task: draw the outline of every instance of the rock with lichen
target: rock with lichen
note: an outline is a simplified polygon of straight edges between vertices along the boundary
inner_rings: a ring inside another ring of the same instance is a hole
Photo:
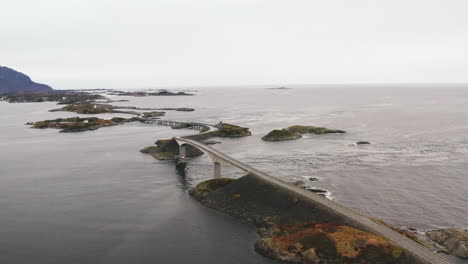
[[[330,134],[334,133],[338,134],[347,133],[343,130],[334,129],[330,129],[323,127],[307,126],[303,126],[295,125],[290,127],[279,130],[280,129],[273,130],[263,137],[262,136],[262,140],[269,141],[275,141],[294,140],[302,137],[303,134],[313,133],[314,134]]]
[[[179,157],[180,151],[179,145],[177,143],[174,138],[170,139],[160,139],[155,142],[156,146],[151,146],[141,149],[140,152],[152,155],[155,159],[162,160],[175,160]],[[202,155],[204,153],[199,150],[191,145],[186,145],[186,157],[194,157]]]
[[[285,263],[329,264],[333,263],[340,264],[420,264],[424,263],[408,252],[376,234],[371,234],[367,228],[327,208],[323,207],[311,200],[301,197],[294,193],[276,186],[258,177],[251,175],[247,175],[235,180],[231,180],[228,184],[214,188],[203,186],[213,180],[198,184],[190,193],[195,198],[208,207],[252,223],[258,227],[259,240],[255,244],[256,251],[265,256]]]
[[[468,229],[442,229],[440,230],[435,230],[429,231],[425,234],[433,241],[434,241],[440,245],[443,246],[446,252],[462,258],[468,258]]]
[[[50,128],[61,129],[60,132],[79,132],[91,130],[95,130],[102,127],[112,126],[117,125],[128,122],[141,121],[141,119],[137,118],[132,118],[128,119],[115,117],[109,120],[105,119],[101,119],[96,117],[85,118],[75,117],[71,117],[69,118],[60,118],[52,120],[48,120],[40,121],[32,123],[32,128],[40,128],[38,129]]]
[[[248,136],[252,135],[248,128],[242,127],[235,125],[220,122],[220,123],[215,126],[219,129],[216,133],[216,136],[223,137],[241,137]]]
[[[283,129],[281,130],[273,130],[271,131],[266,135],[262,137],[262,140],[267,141],[275,141],[294,140],[302,137],[301,133],[285,130],[287,129]]]
[[[357,264],[362,263],[410,263],[411,260],[403,249],[378,236],[347,226],[331,223],[299,223],[297,224],[281,226],[274,224],[270,228],[274,229],[270,236],[265,236],[256,242],[255,249],[260,253],[271,258],[292,263],[353,263]],[[262,234],[268,234],[264,230]]]
[[[308,126],[294,125],[296,126],[291,126],[285,129],[291,132],[296,132],[302,134],[312,133],[315,134],[333,134],[331,133],[342,134],[347,132],[343,130],[334,129],[330,129],[323,127]]]
[[[202,182],[197,185],[189,191],[190,195],[191,195],[196,198],[201,200],[209,196],[212,192],[233,182],[233,179],[227,178],[215,178],[217,179],[213,179]]]

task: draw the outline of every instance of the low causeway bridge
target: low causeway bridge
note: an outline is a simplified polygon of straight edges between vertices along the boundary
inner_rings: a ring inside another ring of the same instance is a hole
[[[355,211],[326,198],[278,179],[254,168],[227,155],[217,150],[189,137],[174,137],[180,148],[180,156],[185,158],[185,149],[187,145],[193,146],[206,154],[214,162],[214,177],[217,178],[221,177],[221,164],[232,166],[237,168],[249,174],[260,178],[272,184],[295,193],[303,198],[311,200],[324,206],[336,212],[365,226],[376,234],[381,236],[404,248],[426,262],[433,264],[451,264],[450,262],[424,246],[404,236],[392,229],[380,223],[376,222],[361,214]]]

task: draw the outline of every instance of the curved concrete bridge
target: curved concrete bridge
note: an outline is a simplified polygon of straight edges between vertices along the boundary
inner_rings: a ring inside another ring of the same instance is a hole
[[[377,222],[371,220],[367,217],[351,209],[345,207],[333,201],[316,194],[283,181],[258,170],[227,155],[196,140],[185,137],[174,137],[180,147],[180,153],[181,157],[185,157],[185,146],[190,145],[204,152],[214,163],[214,178],[221,177],[221,164],[229,165],[238,168],[251,175],[255,176],[280,187],[296,193],[306,199],[312,200],[330,209],[363,225],[374,232],[374,233],[386,238],[396,244],[404,248],[426,262],[434,264],[450,264],[452,263],[425,247],[406,237],[386,226]]]

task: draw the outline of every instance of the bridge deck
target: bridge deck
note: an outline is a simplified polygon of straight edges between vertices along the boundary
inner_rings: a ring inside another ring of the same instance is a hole
[[[392,229],[380,223],[371,220],[367,217],[351,209],[345,207],[333,201],[316,194],[283,181],[251,167],[217,150],[197,141],[181,137],[174,138],[179,142],[191,145],[198,148],[204,152],[217,157],[225,163],[238,168],[252,175],[256,176],[276,185],[296,193],[307,199],[310,199],[339,213],[367,227],[376,233],[411,252],[415,255],[428,262],[434,264],[451,264],[449,261],[436,254],[427,248],[412,240],[404,236]]]

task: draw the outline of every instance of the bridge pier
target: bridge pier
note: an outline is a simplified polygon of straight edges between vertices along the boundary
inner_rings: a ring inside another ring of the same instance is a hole
[[[179,156],[181,160],[185,159],[186,157],[186,145],[180,145],[179,148]]]
[[[215,180],[217,178],[221,178],[221,164],[218,162],[214,162],[214,176]]]

